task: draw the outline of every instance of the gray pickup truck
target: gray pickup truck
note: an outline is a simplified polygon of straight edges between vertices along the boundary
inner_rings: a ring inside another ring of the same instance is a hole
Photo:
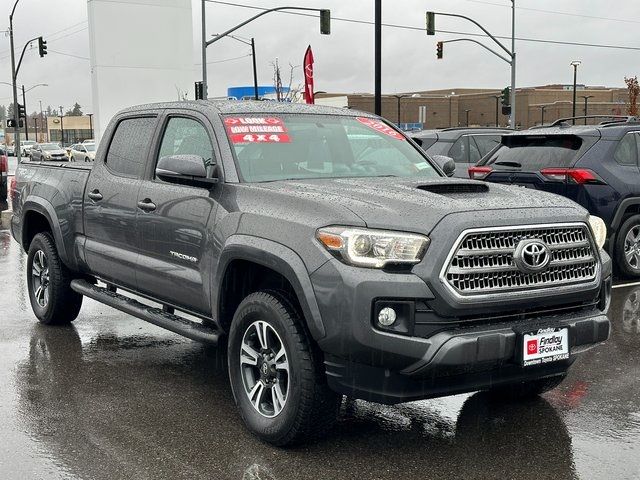
[[[538,394],[558,385],[579,353],[608,338],[610,325],[606,315],[611,293],[611,261],[602,248],[606,232],[601,220],[563,197],[522,188],[450,178],[412,140],[375,115],[347,110],[264,102],[195,102],[144,105],[119,112],[106,129],[93,164],[23,162],[18,168],[13,200],[12,234],[27,253],[27,286],[35,316],[46,325],[73,322],[85,296],[190,338],[227,347],[229,376],[235,401],[249,430],[276,446],[301,442],[322,431],[334,420],[343,395],[388,404],[479,390],[516,398]]]

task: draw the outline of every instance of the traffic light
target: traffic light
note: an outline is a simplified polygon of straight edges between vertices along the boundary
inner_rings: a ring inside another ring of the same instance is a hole
[[[24,105],[18,104],[18,117],[21,118],[26,118],[26,113]]]
[[[320,30],[321,34],[325,35],[329,35],[331,32],[331,19],[330,10],[326,9],[322,9],[320,12]]]
[[[501,102],[503,106],[509,106],[510,104],[510,87],[506,87],[502,90],[501,95]]]
[[[433,12],[427,12],[426,15],[426,31],[427,35],[435,35],[435,13]]]
[[[44,57],[47,53],[47,41],[43,40],[43,36],[38,38],[38,43],[39,53],[40,57]]]
[[[437,44],[437,52],[436,50],[437,55],[437,59],[442,59],[443,57],[443,43],[442,41],[438,41]]]

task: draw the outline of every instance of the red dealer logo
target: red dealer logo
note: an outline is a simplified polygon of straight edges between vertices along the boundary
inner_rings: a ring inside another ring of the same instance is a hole
[[[384,134],[398,140],[403,140],[406,138],[404,136],[386,124],[382,121],[371,118],[363,117],[357,117],[357,121],[366,126],[374,130]]]
[[[530,355],[537,354],[538,352],[538,341],[539,340],[535,339],[533,340],[529,340],[527,343],[527,353]]]

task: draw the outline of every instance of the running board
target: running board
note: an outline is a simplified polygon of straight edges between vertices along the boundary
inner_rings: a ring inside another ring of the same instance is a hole
[[[190,321],[184,318],[144,304],[134,299],[119,294],[113,291],[91,284],[85,280],[72,280],[71,287],[75,292],[145,321],[196,341],[217,345],[220,335],[218,331],[195,322]]]

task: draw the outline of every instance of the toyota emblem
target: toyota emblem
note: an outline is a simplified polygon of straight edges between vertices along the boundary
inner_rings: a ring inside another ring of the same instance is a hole
[[[520,242],[517,247],[514,254],[514,261],[519,270],[524,273],[538,273],[544,271],[548,266],[551,260],[551,253],[549,247],[542,241],[535,239],[528,239]]]

